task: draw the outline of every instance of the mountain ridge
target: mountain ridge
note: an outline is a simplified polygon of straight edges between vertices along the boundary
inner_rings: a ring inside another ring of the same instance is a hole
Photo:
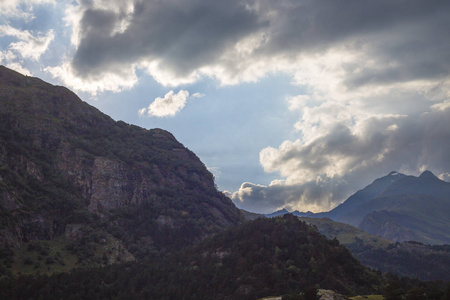
[[[74,245],[74,252],[89,254],[87,259],[97,260],[103,240],[119,244],[120,248],[129,251],[137,258],[182,247],[200,240],[206,236],[243,221],[243,216],[230,200],[216,189],[213,176],[195,154],[178,142],[172,134],[162,129],[145,129],[114,120],[83,101],[66,88],[52,85],[37,78],[27,77],[0,65],[0,246],[11,249],[40,240],[53,240],[61,236]],[[80,246],[87,241],[93,245]]]
[[[314,214],[310,213],[293,212],[294,215],[308,217],[321,218],[326,217],[336,221],[346,223],[357,227],[371,234],[386,238],[393,241],[406,241],[413,240],[429,244],[450,244],[450,218],[450,183],[441,180],[430,171],[426,169],[418,177],[407,175],[393,171],[387,175],[377,179],[367,186],[353,194],[346,200],[331,211]],[[281,210],[276,214],[281,214]]]
[[[399,173],[395,171],[391,171],[387,176],[382,177],[375,180],[370,184],[364,188],[358,191],[342,203],[335,208],[328,212],[323,214],[323,216],[328,217],[334,220],[341,221],[356,226],[359,224],[353,224],[348,221],[345,217],[346,214],[348,214],[348,210],[354,209],[355,205],[356,206],[364,205],[368,200],[367,199],[373,198],[394,183],[400,179],[405,177],[406,175]]]

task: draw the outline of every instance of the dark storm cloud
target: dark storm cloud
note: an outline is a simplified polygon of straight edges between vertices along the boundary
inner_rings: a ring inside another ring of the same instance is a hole
[[[279,17],[271,19],[270,33],[271,39],[269,44],[264,49],[268,55],[281,52],[293,55],[304,52],[309,53],[321,53],[336,45],[342,44],[357,51],[366,52],[367,57],[377,62],[374,69],[366,66],[360,66],[364,70],[356,73],[348,72],[344,81],[351,89],[369,84],[389,84],[395,82],[404,82],[417,79],[442,78],[449,75],[450,67],[450,39],[448,39],[448,28],[450,28],[450,2],[446,1],[346,1],[301,1],[265,2],[270,7],[280,13]],[[279,3],[289,3],[289,5],[279,5]]]
[[[128,15],[125,10],[112,10],[114,3],[101,7],[87,7],[81,20],[81,31],[80,42],[72,63],[79,73],[85,75],[100,73],[106,70],[143,61],[157,61],[160,67],[183,77],[202,67],[221,63],[221,56],[244,38],[257,33],[265,34],[264,42],[249,57],[227,60],[227,64],[222,66],[232,72],[242,71],[237,66],[245,63],[242,59],[262,59],[279,56],[294,58],[301,53],[321,53],[334,46],[344,44],[359,51],[367,51],[373,59],[387,65],[377,70],[368,68],[357,74],[350,74],[345,82],[351,87],[369,84],[412,80],[417,78],[442,77],[449,72],[449,41],[446,31],[450,26],[450,3],[446,1],[348,1],[241,1],[171,0],[167,1],[137,1],[133,3],[134,11]],[[128,25],[124,32],[113,32],[124,20]]]
[[[236,43],[239,39],[263,25],[258,20],[256,15],[245,7],[245,3],[240,1],[139,1],[134,4],[134,11],[129,17],[129,24],[125,31],[113,34],[113,29],[125,16],[106,9],[87,9],[81,21],[82,35],[80,44],[73,61],[74,66],[81,74],[88,74],[92,72],[102,72],[102,68],[108,68],[110,64],[136,63],[143,59],[160,61],[165,67],[182,75],[188,74],[197,68],[212,62],[224,49]]]
[[[363,73],[350,75],[346,80],[349,86],[360,86],[368,84],[375,85],[382,85],[394,82],[406,82],[415,80],[430,79],[436,79],[448,77],[450,70],[450,41],[447,28],[450,28],[450,8],[447,4],[440,7],[436,6],[437,10],[429,12],[429,15],[418,16],[418,20],[411,20],[405,24],[400,24],[397,29],[376,35],[376,42],[372,42],[372,47],[368,50],[368,55],[377,59],[380,64],[376,69],[367,68]]]

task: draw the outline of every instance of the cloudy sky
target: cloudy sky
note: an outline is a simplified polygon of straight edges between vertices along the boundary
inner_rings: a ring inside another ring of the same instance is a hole
[[[401,1],[321,0],[233,0],[221,1],[199,0],[81,0],[67,1],[45,0],[0,0],[0,63],[25,74],[39,77],[51,83],[69,87],[83,99],[115,119],[149,128],[163,128],[173,133],[179,141],[197,154],[215,176],[219,189],[227,192],[237,206],[255,212],[269,212],[282,208],[319,212],[331,209],[357,190],[394,170],[413,175],[428,169],[447,182],[450,178],[450,1],[418,0]]]

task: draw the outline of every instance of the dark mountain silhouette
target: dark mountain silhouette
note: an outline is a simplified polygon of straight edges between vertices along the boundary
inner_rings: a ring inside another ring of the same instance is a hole
[[[52,260],[53,244],[42,246],[39,241],[59,241],[61,237],[68,247],[60,247],[78,256],[78,263],[98,261],[98,256],[105,255],[103,262],[113,262],[120,257],[132,259],[180,248],[242,221],[243,217],[231,201],[216,189],[213,176],[195,154],[178,142],[171,133],[160,129],[148,130],[121,122],[117,122],[81,100],[66,88],[49,84],[39,79],[24,76],[0,65],[0,247],[7,249],[20,249],[31,243],[30,250],[49,246],[48,255]],[[28,261],[31,268],[38,255],[32,250],[24,259]]]

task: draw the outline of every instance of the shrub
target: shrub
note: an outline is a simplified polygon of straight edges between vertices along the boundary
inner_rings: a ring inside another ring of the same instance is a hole
[[[52,264],[56,261],[52,258],[54,257],[49,256],[47,258],[46,256],[45,262],[47,265]]]
[[[27,256],[26,258],[25,256],[23,263],[26,265],[32,265],[33,263],[33,262],[32,258],[31,258]]]

